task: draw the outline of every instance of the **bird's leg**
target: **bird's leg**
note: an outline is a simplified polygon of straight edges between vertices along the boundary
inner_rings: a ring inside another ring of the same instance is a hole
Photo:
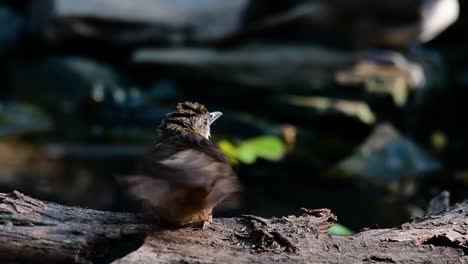
[[[213,218],[211,213],[208,217],[208,219],[204,220],[202,226],[202,230],[205,230],[209,225],[213,223]]]

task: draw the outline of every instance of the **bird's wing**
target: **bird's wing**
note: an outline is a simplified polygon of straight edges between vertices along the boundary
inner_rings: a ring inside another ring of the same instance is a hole
[[[232,194],[239,191],[240,187],[235,174],[231,167],[226,163],[223,155],[217,146],[213,143],[197,139],[195,143],[182,140],[167,140],[159,141],[145,158],[142,164],[141,171],[141,176],[133,176],[133,179],[127,181],[130,185],[130,191],[136,198],[148,201],[151,205],[156,207],[165,204],[177,204],[189,208],[205,208],[212,207]]]
[[[167,138],[159,140],[145,157],[141,165],[140,171],[145,175],[160,179],[166,180],[173,185],[177,185],[191,187],[203,187],[208,188],[214,184],[219,178],[233,176],[235,177],[233,170],[227,163],[223,154],[215,143],[196,135],[189,135],[187,136],[181,135],[171,138]]]

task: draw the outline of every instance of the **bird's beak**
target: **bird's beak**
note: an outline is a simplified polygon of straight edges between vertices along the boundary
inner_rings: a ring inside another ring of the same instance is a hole
[[[220,117],[222,116],[222,112],[216,111],[218,112],[212,112],[208,115],[210,115],[210,125],[216,120]]]

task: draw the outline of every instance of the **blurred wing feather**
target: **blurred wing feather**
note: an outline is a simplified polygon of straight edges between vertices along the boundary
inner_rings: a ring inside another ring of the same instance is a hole
[[[135,198],[145,200],[155,207],[176,207],[170,209],[175,211],[179,207],[185,210],[198,210],[213,207],[232,194],[240,190],[240,186],[233,170],[226,162],[223,154],[213,142],[197,137],[183,138],[179,137],[159,141],[145,158],[142,164],[141,171],[142,176],[136,176],[126,182],[130,185],[130,192]]]

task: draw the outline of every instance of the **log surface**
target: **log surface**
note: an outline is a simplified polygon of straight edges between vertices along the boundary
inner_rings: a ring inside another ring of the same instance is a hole
[[[468,263],[468,202],[457,204],[446,211],[404,224],[398,227],[386,229],[367,229],[351,236],[341,237],[328,235],[327,230],[337,220],[329,209],[310,210],[302,208],[300,216],[276,217],[267,219],[252,215],[244,215],[240,217],[215,219],[213,224],[204,230],[193,228],[174,230],[159,228],[150,224],[144,216],[127,213],[104,212],[43,202],[15,191],[11,193],[0,193],[0,259],[6,263],[198,263],[347,263]]]
[[[94,210],[60,205],[48,202],[43,202],[16,191],[9,193],[0,193],[0,259],[2,263],[107,263],[137,248],[143,241],[145,234],[149,232],[151,226],[145,223],[145,218],[141,216],[127,213],[104,212]]]

